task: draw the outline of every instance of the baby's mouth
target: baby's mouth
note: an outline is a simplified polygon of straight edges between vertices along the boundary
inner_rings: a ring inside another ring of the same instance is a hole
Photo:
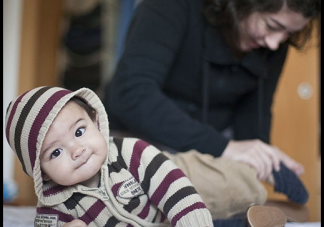
[[[76,168],[79,168],[87,163],[91,156],[92,155],[87,156],[89,155],[81,155],[83,156],[79,158],[83,160],[80,160],[80,165]]]

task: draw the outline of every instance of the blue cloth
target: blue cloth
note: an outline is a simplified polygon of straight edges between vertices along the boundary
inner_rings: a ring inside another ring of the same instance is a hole
[[[306,188],[296,174],[289,169],[281,162],[280,165],[280,171],[273,171],[273,174],[275,182],[275,186],[274,191],[286,194],[289,199],[294,202],[300,204],[305,204],[308,200],[309,196],[308,192]]]
[[[116,46],[117,44],[116,51],[116,61],[118,61],[124,49],[124,42],[127,32],[128,28],[132,18],[134,9],[134,4],[135,4],[134,0],[121,0],[119,1],[120,5],[120,8],[121,10],[119,19],[117,39]]]
[[[3,183],[3,201],[5,202],[9,202],[13,201],[16,197],[18,193],[18,188],[15,182],[13,181],[4,180]]]
[[[214,227],[246,227],[248,226],[245,218],[237,217],[239,218],[235,218],[223,219],[215,220],[213,221]]]

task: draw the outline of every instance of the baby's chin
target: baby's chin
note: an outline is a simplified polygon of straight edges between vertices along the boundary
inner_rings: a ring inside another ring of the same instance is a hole
[[[77,173],[66,174],[64,177],[60,178],[52,179],[52,181],[53,181],[60,185],[65,186],[72,186],[78,184],[86,185],[91,183],[96,180],[96,178],[97,172],[98,172],[100,176],[100,172],[98,171],[96,172],[92,172],[88,170],[83,170],[85,171],[80,171]]]
[[[82,181],[77,182],[74,184],[81,184],[88,187],[98,187],[100,180],[100,169],[96,168],[94,169],[89,170],[84,174],[83,175],[84,179],[83,177]]]

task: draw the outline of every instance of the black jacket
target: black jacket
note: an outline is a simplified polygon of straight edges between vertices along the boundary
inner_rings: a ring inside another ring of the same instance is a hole
[[[269,138],[271,119],[271,106],[278,79],[282,69],[288,48],[287,44],[282,44],[276,52],[261,48],[250,53],[240,60],[235,58],[217,28],[208,26],[202,14],[202,0],[144,0],[136,12],[130,28],[125,46],[125,50],[120,60],[113,78],[107,89],[104,102],[106,106],[112,129],[126,129],[132,132],[181,151],[196,149],[203,153],[210,153],[217,157],[221,155],[229,140],[221,135],[221,131],[230,126],[233,130],[233,139],[239,140],[259,138],[269,143]]]

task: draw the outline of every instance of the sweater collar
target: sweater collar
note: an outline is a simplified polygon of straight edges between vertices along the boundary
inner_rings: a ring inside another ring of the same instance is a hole
[[[249,71],[256,76],[266,77],[266,72],[265,74],[266,69],[265,58],[269,51],[268,49],[262,48],[257,49],[252,51],[247,54],[241,59],[236,58],[217,27],[206,26],[205,35],[205,45],[203,53],[203,57],[205,60],[215,64],[228,65],[240,65],[245,68]]]

